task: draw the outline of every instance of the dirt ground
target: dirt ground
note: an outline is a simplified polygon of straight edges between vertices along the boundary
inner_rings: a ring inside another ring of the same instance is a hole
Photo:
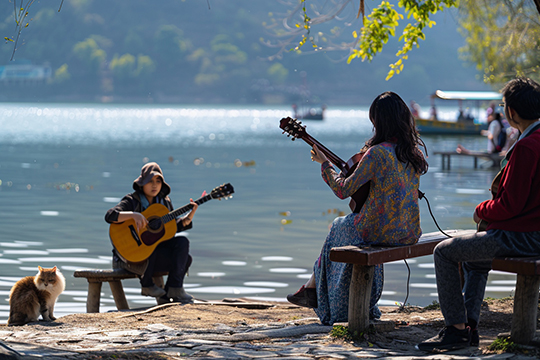
[[[47,325],[36,324],[31,326],[24,326],[25,330],[43,331],[54,326],[56,331],[64,328],[70,331],[76,328],[106,329],[110,331],[132,329],[143,329],[151,324],[157,323],[180,329],[215,329],[224,325],[231,327],[239,327],[250,325],[276,323],[294,321],[299,324],[319,323],[315,313],[310,309],[282,303],[265,303],[259,308],[236,307],[223,302],[218,305],[207,304],[169,305],[137,311],[133,311],[90,314],[75,314],[62,317]],[[381,307],[383,323],[391,320],[395,325],[384,331],[378,331],[363,339],[381,347],[406,350],[410,349],[419,342],[435,335],[443,326],[443,319],[440,310],[427,308],[407,307],[401,310],[395,307]],[[513,299],[486,300],[482,308],[480,330],[480,348],[482,353],[490,353],[487,348],[497,337],[499,333],[510,331],[513,306]],[[346,339],[329,337],[329,341],[353,341]],[[355,345],[364,346],[361,341],[355,341]]]

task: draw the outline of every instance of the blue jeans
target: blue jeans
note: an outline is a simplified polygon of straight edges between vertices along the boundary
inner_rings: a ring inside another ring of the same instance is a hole
[[[500,230],[489,230],[485,232],[479,232],[473,235],[449,239],[438,244],[434,251],[435,272],[440,306],[447,326],[468,322],[469,319],[479,323],[480,310],[484,295],[488,276],[493,258],[503,256],[511,256],[520,257],[540,255],[540,232],[515,232]],[[458,266],[458,262],[462,262],[465,278],[465,283],[462,291]]]

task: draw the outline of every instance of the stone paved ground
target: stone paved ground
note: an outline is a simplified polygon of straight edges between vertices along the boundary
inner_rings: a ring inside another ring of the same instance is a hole
[[[397,312],[395,308],[383,308],[383,321],[377,324],[377,333],[365,337],[362,341],[353,341],[331,336],[332,327],[320,325],[312,310],[283,304],[270,303],[250,305],[245,303],[239,307],[224,303],[163,306],[149,309],[95,314],[76,314],[63,317],[51,323],[41,322],[18,327],[0,327],[0,341],[20,353],[22,359],[177,359],[188,357],[203,359],[395,359],[403,360],[416,359],[529,359],[538,357],[538,349],[533,347],[524,348],[525,353],[507,353],[497,354],[486,350],[496,337],[497,331],[508,331],[511,315],[500,303],[492,303],[491,309],[483,310],[488,325],[481,333],[481,347],[438,354],[426,354],[415,349],[414,344],[436,334],[442,324],[440,311],[412,308],[406,312]]]

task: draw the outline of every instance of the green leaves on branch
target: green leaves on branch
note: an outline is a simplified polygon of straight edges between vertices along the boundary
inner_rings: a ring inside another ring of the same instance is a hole
[[[404,26],[398,40],[403,44],[395,56],[399,59],[394,63],[389,65],[390,69],[386,78],[388,80],[403,70],[404,61],[408,59],[408,53],[415,47],[419,47],[419,41],[425,39],[424,28],[434,26],[436,22],[430,19],[433,14],[459,5],[459,0],[399,0],[397,8],[402,10],[404,14],[396,10],[395,6],[387,1],[383,1],[366,17],[363,11],[365,0],[360,0],[360,13],[363,18],[363,25],[359,33],[353,30],[352,36],[355,40],[348,58],[348,63],[357,58],[370,61],[383,50],[390,37],[395,37],[397,30],[403,23],[405,13],[408,23]],[[293,50],[299,50],[309,38],[313,22],[307,13],[305,4],[307,0],[300,0],[302,4],[303,18],[303,24],[296,24],[298,28],[303,27],[306,31],[298,45]],[[343,4],[351,0],[341,0]],[[314,48],[318,46],[312,41]]]
[[[482,74],[484,82],[498,86],[517,76],[525,76],[540,80],[540,26],[538,10],[533,2],[528,0],[462,0],[460,7],[460,31],[466,40],[466,45],[460,49],[463,59],[473,63]]]
[[[303,23],[301,24],[296,24],[294,25],[298,28],[303,28],[306,30],[306,34],[302,34],[302,38],[298,45],[293,49],[290,50],[299,50],[306,42],[309,39],[315,49],[317,46],[313,39],[310,35],[311,30],[310,21],[311,23],[311,18],[307,15],[306,4],[306,0],[300,0],[302,7],[302,11]]]
[[[401,48],[396,54],[398,60],[394,63],[389,65],[391,69],[387,74],[386,81],[403,70],[404,62],[408,57],[408,53],[415,47],[419,47],[419,41],[425,39],[425,35],[423,31],[426,26],[431,27],[437,23],[429,18],[431,15],[450,7],[457,7],[460,0],[442,0],[438,1],[432,0],[425,1],[403,0],[399,0],[398,7],[403,9],[407,14],[407,19],[413,18],[415,22],[410,22],[405,26],[398,40],[403,43]],[[390,38],[396,36],[396,30],[404,16],[394,9],[393,5],[386,1],[382,1],[380,5],[373,10],[371,14],[364,19],[364,22],[359,39],[356,32],[353,32],[353,37],[358,38],[357,47],[353,48],[351,54],[348,59],[348,63],[357,58],[370,61],[381,51]]]

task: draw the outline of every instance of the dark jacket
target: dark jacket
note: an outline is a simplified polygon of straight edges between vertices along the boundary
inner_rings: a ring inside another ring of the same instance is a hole
[[[141,196],[145,196],[141,192],[136,191],[132,193],[125,195],[117,205],[107,211],[105,217],[105,221],[110,224],[111,224],[118,220],[119,213],[125,211],[142,212]],[[142,276],[147,266],[147,260],[143,262],[137,263],[128,262],[119,255],[115,249],[113,249],[113,268],[123,268],[134,273]],[[170,211],[174,210],[172,203],[169,197],[165,195],[163,199],[162,193],[155,198],[153,203],[160,202],[167,207]],[[177,232],[179,232],[193,228],[193,222],[184,227],[181,221],[177,223]]]

